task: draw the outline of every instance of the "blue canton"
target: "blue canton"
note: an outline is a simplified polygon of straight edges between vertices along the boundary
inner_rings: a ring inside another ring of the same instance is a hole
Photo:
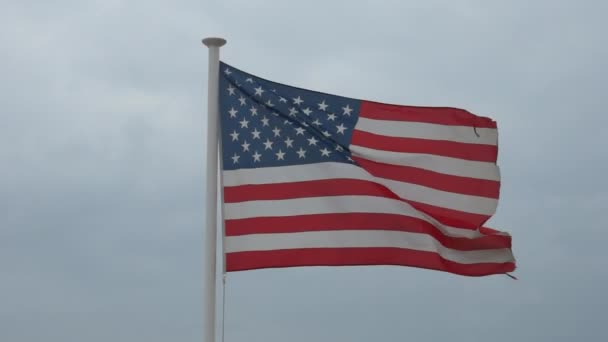
[[[308,164],[331,161],[335,162],[354,163],[348,148],[359,113],[360,101],[353,99],[297,88],[262,79],[244,72],[222,62],[220,68],[220,116],[222,128],[223,168],[227,170]]]

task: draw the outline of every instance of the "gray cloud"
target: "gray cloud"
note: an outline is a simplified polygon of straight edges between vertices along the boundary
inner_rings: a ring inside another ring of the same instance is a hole
[[[0,104],[0,340],[13,341],[201,341],[203,219],[206,52],[199,42],[203,36],[220,34],[230,41],[222,51],[223,60],[252,73],[280,82],[342,95],[392,103],[459,107],[497,119],[500,131],[500,162],[503,179],[500,207],[491,225],[511,232],[519,265],[516,282],[504,277],[473,279],[417,269],[386,267],[306,268],[235,273],[228,276],[226,311],[226,341],[332,341],[407,340],[537,341],[606,340],[603,310],[608,304],[604,291],[607,285],[604,213],[608,202],[608,188],[602,178],[608,171],[608,150],[603,147],[606,100],[604,95],[608,50],[604,42],[606,3],[599,1],[546,1],[526,2],[444,1],[328,2],[176,1],[62,1],[50,3],[22,1],[4,6],[0,18]]]

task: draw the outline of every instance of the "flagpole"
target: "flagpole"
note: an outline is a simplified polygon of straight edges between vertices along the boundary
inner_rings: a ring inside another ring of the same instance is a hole
[[[206,185],[206,223],[204,233],[204,260],[205,266],[203,283],[204,287],[203,296],[204,303],[203,318],[203,330],[204,342],[215,342],[216,312],[216,266],[217,224],[217,204],[218,168],[219,92],[219,50],[227,41],[221,38],[209,37],[201,41],[209,49],[207,116],[207,141],[206,162],[207,166]]]

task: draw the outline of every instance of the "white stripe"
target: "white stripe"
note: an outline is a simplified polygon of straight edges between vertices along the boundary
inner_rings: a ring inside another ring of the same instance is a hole
[[[444,208],[466,212],[491,216],[495,213],[498,203],[497,199],[488,198],[443,191],[419,185],[376,177],[372,176],[363,169],[354,165],[332,162],[312,164],[297,166],[275,167],[233,170],[223,172],[225,186],[232,186],[248,184],[262,184],[296,182],[331,179],[357,179],[370,181],[384,185],[401,198]]]
[[[495,213],[498,203],[497,199],[455,193],[443,191],[419,185],[380,178],[376,178],[376,182],[385,186],[401,198],[412,201],[449,209],[471,213],[491,216]]]
[[[380,135],[395,137],[424,139],[450,141],[463,143],[493,145],[497,145],[498,134],[496,129],[488,128],[477,128],[474,130],[472,127],[460,126],[454,126],[426,123],[378,120],[360,117],[355,127],[358,130]],[[479,137],[475,134],[475,130],[479,135]]]
[[[373,161],[389,164],[414,167],[444,174],[481,179],[498,181],[500,178],[498,170],[498,166],[494,163],[466,160],[455,158],[427,154],[407,153],[378,150],[355,145],[349,145],[354,156],[356,156]]]
[[[312,248],[399,248],[437,253],[447,260],[463,264],[486,263],[501,263],[514,261],[512,253],[509,249],[498,249],[467,251],[456,250],[445,247],[430,235],[417,233],[390,231],[325,231],[265,234],[257,234],[226,237],[226,253],[293,249]]]
[[[351,179],[370,179],[372,176],[363,169],[357,166],[350,164],[335,162],[326,162],[311,164],[272,167],[249,169],[227,170],[223,171],[224,186],[234,186],[252,184],[286,183],[291,182],[344,178]]]
[[[464,229],[447,226],[440,223],[430,216],[417,210],[405,202],[389,198],[369,196],[329,196],[325,197],[315,197],[278,200],[261,200],[224,204],[226,220],[259,217],[283,217],[297,215],[304,215],[342,213],[374,213],[395,214],[420,219],[433,225],[445,235],[456,237],[476,238],[484,235],[475,230]]]

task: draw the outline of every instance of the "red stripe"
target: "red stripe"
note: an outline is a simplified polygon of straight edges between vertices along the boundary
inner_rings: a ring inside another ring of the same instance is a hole
[[[444,107],[426,107],[406,106],[385,104],[366,101],[362,101],[360,108],[360,116],[372,119],[382,120],[407,121],[447,125],[458,126],[467,126],[481,128],[496,128],[496,122],[489,118],[485,117],[477,116],[463,109]]]
[[[436,253],[396,248],[313,248],[309,249],[300,249],[261,251],[226,253],[226,271],[231,272],[264,268],[294,267],[305,266],[344,266],[367,265],[392,265],[416,267],[442,271],[469,276],[481,276],[495,274],[502,274],[513,271],[515,267],[514,262],[500,263],[490,263],[462,264],[446,260]]]
[[[474,161],[489,162],[495,163],[497,158],[498,148],[494,145],[473,144],[447,141],[423,139],[412,138],[392,137],[376,134],[358,130],[354,130],[351,144],[381,150],[397,152],[418,153],[437,155]]]
[[[408,166],[402,166],[380,163],[356,157],[352,157],[356,162],[373,176],[420,185],[440,190],[457,193],[492,198],[499,198],[500,182],[495,181],[448,175]]]
[[[370,181],[354,179],[329,179],[325,180],[319,180],[284,183],[279,183],[233,186],[224,188],[224,203],[231,203],[255,200],[276,200],[311,197],[338,196],[356,195],[365,196],[374,196],[400,199],[398,196],[382,185]]]
[[[492,215],[484,215],[465,212],[426,204],[403,199],[408,203],[420,211],[426,213],[445,225],[468,229],[477,229],[487,222]]]
[[[340,214],[325,214],[303,215],[283,217],[262,217],[225,220],[225,236],[235,236],[253,234],[289,233],[312,231],[361,230],[380,230],[410,232],[430,235],[447,248],[466,251],[488,249],[511,248],[511,236],[489,234],[475,239],[446,236],[436,227],[425,221],[416,218],[395,214],[367,213],[342,213]]]

